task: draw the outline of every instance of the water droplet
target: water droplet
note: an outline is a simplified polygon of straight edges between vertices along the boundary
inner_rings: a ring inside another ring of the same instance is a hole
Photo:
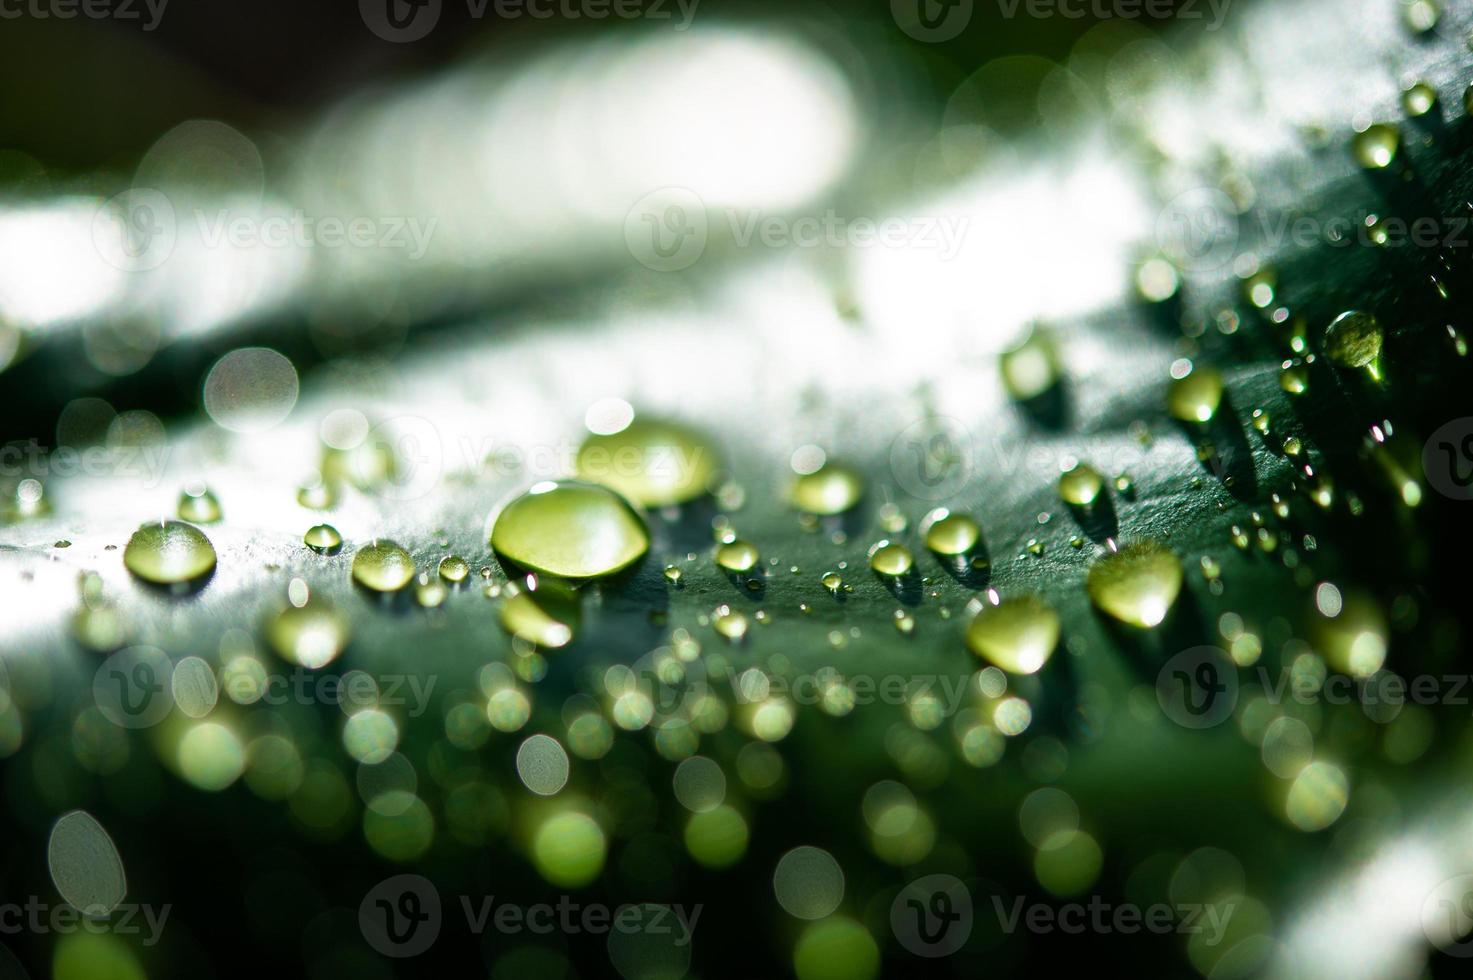
[[[748,631],[748,621],[745,615],[727,605],[718,606],[713,616],[712,624],[716,631],[725,638],[734,642],[742,639]]]
[[[1400,146],[1400,133],[1397,126],[1386,123],[1378,123],[1370,126],[1355,136],[1352,145],[1353,155],[1361,167],[1368,170],[1379,170],[1387,168],[1396,159]]]
[[[433,577],[427,572],[419,574],[415,589],[415,599],[422,608],[436,608],[443,604],[448,595],[448,591],[444,581],[437,577]]]
[[[854,507],[863,495],[864,489],[863,480],[857,472],[841,464],[827,462],[813,472],[798,476],[792,487],[792,501],[799,509],[809,514],[823,516],[840,514]]]
[[[716,564],[724,570],[734,573],[745,573],[751,571],[757,564],[760,558],[757,548],[750,543],[742,540],[734,540],[719,547],[715,555]]]
[[[1142,540],[1121,546],[1118,551],[1103,556],[1090,567],[1086,585],[1090,598],[1100,610],[1129,625],[1150,628],[1162,623],[1176,600],[1182,584],[1183,574],[1181,562],[1173,552],[1159,542]]]
[[[893,621],[895,626],[898,631],[905,635],[909,635],[914,632],[916,624],[914,617],[906,611],[901,609],[896,609],[893,615]]]
[[[967,554],[978,545],[982,532],[976,521],[966,514],[952,512],[944,508],[939,508],[930,512],[922,522],[921,531],[927,548],[940,555],[954,556]]]
[[[332,525],[320,524],[309,528],[303,537],[303,543],[312,550],[321,554],[333,554],[341,547],[343,540],[340,534]]]
[[[319,480],[302,485],[298,490],[296,497],[297,503],[301,506],[309,509],[320,510],[330,509],[336,505],[337,499],[336,490],[329,484]]]
[[[1163,258],[1153,257],[1144,262],[1137,270],[1136,279],[1136,287],[1141,298],[1151,303],[1159,303],[1168,300],[1178,292],[1180,285],[1180,276],[1175,266]]]
[[[52,509],[43,484],[39,479],[27,478],[19,482],[5,508],[0,510],[0,520],[20,520],[45,516],[51,513]]]
[[[822,585],[830,592],[836,595],[840,592],[844,585],[842,577],[836,572],[830,571],[825,573],[821,578]]]
[[[1307,367],[1303,363],[1295,361],[1287,361],[1283,364],[1280,376],[1280,385],[1282,390],[1291,395],[1302,395],[1307,391],[1309,380]]]
[[[906,575],[912,568],[914,559],[910,550],[902,544],[882,540],[874,545],[869,552],[870,568],[879,574],[890,577],[898,577]]]
[[[1078,463],[1061,475],[1058,487],[1061,499],[1067,504],[1078,507],[1087,508],[1093,505],[1104,487],[1103,478],[1094,468],[1084,463]]]
[[[1322,585],[1317,597],[1318,605],[1313,634],[1315,648],[1332,668],[1351,677],[1362,678],[1371,676],[1385,664],[1388,643],[1387,620],[1377,603],[1367,595],[1355,592],[1342,595],[1331,585],[1328,590]]]
[[[439,562],[437,569],[439,576],[448,583],[458,584],[466,580],[470,573],[469,564],[462,558],[456,555],[448,555]]]
[[[1436,107],[1438,100],[1437,91],[1425,81],[1419,80],[1404,90],[1402,94],[1402,105],[1407,114],[1412,117],[1421,117],[1426,115]]]
[[[1005,388],[1014,400],[1024,402],[1037,398],[1056,386],[1061,378],[1062,371],[1057,351],[1050,333],[1044,327],[1035,327],[1027,339],[1017,347],[1002,354],[999,361],[1000,371]]]
[[[578,450],[575,465],[579,479],[609,487],[634,503],[647,508],[661,507],[687,502],[706,492],[719,468],[719,457],[713,446],[698,433],[674,422],[637,418],[619,431],[589,436]]]
[[[555,649],[565,646],[572,640],[581,618],[577,594],[566,584],[544,577],[528,576],[522,585],[508,583],[500,612],[500,624],[511,635],[540,647]]]
[[[1268,412],[1262,409],[1256,409],[1252,411],[1251,422],[1253,428],[1262,435],[1268,434],[1271,427],[1271,418]]]
[[[1046,549],[1046,544],[1042,541],[1036,538],[1030,538],[1027,542],[1025,546],[1028,553],[1034,556],[1040,556],[1044,554]]]
[[[222,511],[217,498],[208,488],[201,486],[191,486],[182,491],[177,503],[177,515],[179,519],[196,524],[205,524],[218,522],[222,517]]]
[[[1048,660],[1057,644],[1060,632],[1060,619],[1049,603],[1034,595],[1023,595],[1005,600],[996,606],[983,604],[966,628],[966,641],[971,650],[991,663],[1014,674],[1032,674],[1039,670]]]
[[[606,487],[576,482],[542,482],[508,504],[497,517],[489,542],[499,555],[524,568],[566,578],[581,579],[612,575],[632,565],[646,553],[651,539],[642,519],[622,497]]]
[[[382,592],[390,592],[400,590],[413,579],[415,572],[414,560],[406,550],[394,542],[385,539],[373,542],[359,549],[352,559],[351,574],[354,581],[369,589]]]
[[[1442,10],[1437,0],[1412,0],[1404,4],[1402,11],[1403,20],[1409,30],[1418,34],[1425,34],[1435,29],[1441,18]]]
[[[893,503],[885,503],[877,510],[877,518],[882,529],[888,533],[893,534],[900,534],[906,529],[907,521],[899,507]]]
[[[1196,367],[1183,376],[1173,380],[1167,396],[1167,408],[1171,415],[1181,421],[1192,423],[1205,423],[1210,421],[1216,413],[1223,395],[1223,380],[1219,371],[1210,367]]]
[[[286,661],[308,669],[318,669],[330,663],[340,655],[349,640],[349,628],[346,620],[330,601],[313,594],[300,606],[285,604],[267,621],[265,632],[267,641],[274,651]]]
[[[126,568],[137,577],[151,583],[169,585],[191,582],[202,578],[215,569],[217,557],[211,542],[200,530],[188,524],[174,521],[144,525],[134,532],[124,550],[123,559]]]
[[[1352,310],[1342,313],[1333,320],[1326,329],[1322,345],[1325,355],[1338,366],[1349,368],[1359,368],[1371,365],[1379,355],[1382,347],[1383,333],[1381,326],[1374,315],[1361,311]]]
[[[683,574],[680,568],[673,564],[667,564],[664,569],[664,578],[673,585],[679,585],[683,578]]]

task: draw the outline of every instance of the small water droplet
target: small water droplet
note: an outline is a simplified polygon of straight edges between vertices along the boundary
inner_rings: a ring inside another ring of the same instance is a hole
[[[871,569],[882,576],[899,577],[906,575],[912,569],[914,560],[911,551],[902,544],[882,539],[869,549],[869,560]]]
[[[1000,355],[999,366],[1004,386],[1013,400],[1026,402],[1043,395],[1059,383],[1062,373],[1059,357],[1050,332],[1044,327],[1036,326],[1023,344]]]
[[[1085,463],[1077,463],[1061,475],[1058,486],[1060,497],[1065,503],[1075,507],[1088,508],[1093,505],[1104,487],[1103,478],[1094,468]]]
[[[1389,167],[1396,158],[1400,147],[1400,131],[1394,124],[1378,123],[1370,126],[1355,136],[1352,143],[1352,152],[1358,164],[1363,168],[1369,170],[1380,170]]]
[[[1212,420],[1221,402],[1224,386],[1221,373],[1216,368],[1199,366],[1191,369],[1189,373],[1173,379],[1167,395],[1167,407],[1170,414],[1179,420],[1191,423],[1205,423]]]
[[[1407,114],[1412,117],[1421,117],[1426,115],[1436,107],[1438,100],[1437,91],[1425,81],[1419,80],[1405,89],[1402,94],[1402,105]]]
[[[449,593],[444,581],[437,576],[432,577],[430,573],[424,572],[418,576],[414,594],[416,600],[421,607],[428,608],[434,608],[443,604]]]
[[[842,577],[836,572],[830,571],[825,573],[821,578],[822,585],[830,592],[836,595],[840,592],[844,585]]]
[[[1384,331],[1375,316],[1363,311],[1351,310],[1340,314],[1326,328],[1322,345],[1325,355],[1337,366],[1348,368],[1371,367],[1381,352]]]
[[[751,571],[759,562],[760,556],[757,548],[748,541],[734,539],[717,549],[715,556],[716,565],[731,573],[745,573]]]
[[[310,528],[304,533],[303,542],[310,549],[321,554],[333,554],[341,547],[343,540],[339,532],[332,525],[320,524]]]
[[[458,555],[448,555],[441,559],[438,565],[437,570],[440,577],[447,582],[454,584],[458,584],[466,580],[470,573],[469,563]]]
[[[840,514],[854,507],[863,496],[864,484],[862,477],[853,469],[838,463],[826,462],[815,471],[797,476],[791,492],[793,502],[801,511],[813,515],[826,516]]]
[[[205,524],[218,522],[222,517],[222,511],[218,500],[211,490],[201,485],[187,487],[181,492],[177,504],[177,516],[181,520],[196,524]]]
[[[568,585],[549,578],[530,575],[520,584],[508,583],[503,591],[506,598],[500,609],[500,625],[511,635],[539,647],[557,649],[567,645],[573,638],[581,618],[577,594]]]
[[[680,568],[673,564],[666,564],[663,574],[667,581],[674,585],[678,585],[682,582],[683,574]]]
[[[739,641],[746,635],[749,625],[746,616],[741,612],[733,609],[727,605],[721,605],[715,611],[712,621],[713,628],[722,636],[733,642]]]
[[[967,514],[952,512],[944,508],[937,508],[929,513],[923,521],[920,529],[927,548],[939,555],[952,556],[964,555],[972,551],[980,542],[981,530],[977,522]]]
[[[310,595],[302,605],[283,604],[268,621],[265,628],[266,640],[273,650],[286,661],[308,669],[318,669],[330,663],[340,655],[349,640],[349,624],[331,602],[319,596]]]

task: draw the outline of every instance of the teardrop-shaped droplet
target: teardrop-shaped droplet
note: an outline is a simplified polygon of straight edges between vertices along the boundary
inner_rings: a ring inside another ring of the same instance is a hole
[[[694,431],[679,424],[665,420],[637,418],[620,430],[612,433],[590,435],[579,448],[575,464],[580,479],[612,488],[633,503],[649,509],[688,502],[706,492],[720,466],[719,456],[710,442]]]
[[[1000,371],[1005,388],[1011,397],[1019,402],[1028,401],[1044,394],[1057,385],[1062,373],[1058,354],[1051,335],[1045,328],[1035,327],[1027,339],[1017,347],[1002,354],[999,360]]]
[[[413,559],[406,549],[387,539],[376,541],[359,549],[353,556],[351,574],[354,581],[368,589],[383,592],[397,591],[407,585],[414,577],[415,567]]]
[[[1363,311],[1351,310],[1340,314],[1326,328],[1322,346],[1326,356],[1336,365],[1348,368],[1360,368],[1371,364],[1381,352],[1384,331],[1375,316]]]
[[[222,511],[218,500],[212,491],[203,486],[187,487],[181,492],[177,505],[177,516],[181,520],[196,524],[205,524],[218,522],[222,517]]]
[[[498,516],[490,536],[490,545],[499,555],[524,568],[564,578],[581,579],[611,575],[630,566],[647,552],[650,542],[648,530],[639,515],[621,496],[606,487],[576,482],[542,482],[508,504]]]
[[[984,604],[967,626],[966,641],[973,652],[1006,671],[1016,674],[1032,674],[1039,670],[1051,656],[1057,644],[1060,631],[1060,618],[1049,604],[1036,595],[1022,595],[1002,601],[996,606]]]
[[[332,525],[320,524],[310,528],[304,533],[303,542],[310,549],[321,554],[329,554],[334,552],[342,546],[342,536]]]
[[[951,556],[965,555],[977,547],[981,537],[981,529],[977,522],[967,514],[951,512],[943,507],[930,512],[921,524],[921,532],[927,548],[938,555]]]
[[[824,516],[840,514],[854,507],[864,494],[864,481],[856,471],[840,463],[826,462],[814,472],[800,475],[793,484],[792,497],[794,504],[801,510],[809,514]]]
[[[539,647],[555,649],[565,646],[574,638],[580,619],[580,611],[577,593],[566,584],[544,577],[529,576],[520,584],[508,583],[499,616],[501,625],[509,634]]]
[[[145,524],[133,533],[124,550],[123,559],[126,568],[137,577],[151,583],[169,585],[192,582],[202,578],[215,569],[217,557],[212,544],[202,531],[188,524],[175,521]]]
[[[1174,379],[1168,392],[1167,407],[1171,415],[1181,421],[1192,423],[1206,423],[1214,417],[1221,401],[1224,387],[1221,373],[1214,368],[1198,366],[1182,377]]]
[[[738,539],[721,545],[717,550],[715,556],[716,564],[726,571],[733,573],[746,573],[757,565],[760,556],[757,548],[749,542]]]
[[[309,669],[318,669],[332,662],[341,654],[349,639],[350,630],[346,619],[328,599],[312,594],[300,605],[285,602],[268,620],[265,627],[266,639],[271,648],[287,662]]]
[[[1118,551],[1103,556],[1091,566],[1087,578],[1087,593],[1099,609],[1125,624],[1146,628],[1154,627],[1163,621],[1178,597],[1183,579],[1182,563],[1171,550],[1156,541],[1144,540],[1123,545]]]
[[[1059,481],[1059,491],[1061,499],[1067,504],[1077,507],[1086,508],[1093,506],[1104,487],[1103,477],[1092,467],[1084,463],[1079,463],[1063,473]]]

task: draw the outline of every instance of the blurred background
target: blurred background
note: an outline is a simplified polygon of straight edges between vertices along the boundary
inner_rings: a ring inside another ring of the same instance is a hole
[[[722,2],[718,0],[363,0],[354,4],[0,0],[0,334],[0,770],[8,835],[0,850],[0,977],[416,976],[431,970],[498,977],[1009,975],[1117,961],[1172,977],[1457,976],[1473,926],[1462,573],[1469,538],[1465,494],[1423,470],[1423,449],[1458,437],[1467,372],[1467,153],[1468,9],[1424,0]],[[583,451],[655,420],[662,441],[710,455],[682,499],[626,486],[649,554],[607,580],[537,593],[488,538],[507,506],[540,481],[587,475]],[[977,610],[1030,594],[1057,610],[1058,651],[1045,671],[1002,671],[965,638]],[[1170,596],[1130,623],[1085,584],[1127,542],[1165,548]],[[1233,708],[1202,727],[1157,703],[1173,659],[1207,647],[1234,671]],[[160,587],[125,557],[142,531],[176,519],[204,528],[207,570]],[[641,910],[635,930],[473,928],[484,898],[511,905]],[[1063,908],[1165,909],[1163,929],[1062,928]],[[1332,355],[1325,326],[1352,309],[1374,313],[1374,356]],[[974,516],[981,530],[960,565],[931,544],[939,512]],[[1437,216],[1446,235],[1432,248],[1388,248],[1385,219]],[[1433,701],[1387,707],[1364,692],[1419,675],[1439,678]],[[380,589],[355,558],[386,543],[406,577]],[[841,504],[805,507],[799,486],[818,473]],[[855,704],[861,682],[900,682],[892,703]],[[1059,480],[1081,464],[1096,477],[1087,506]],[[816,704],[783,686],[838,670]],[[64,929],[51,914],[76,908],[112,928]],[[701,909],[688,939],[652,923]],[[892,542],[908,556],[898,576],[875,559]],[[323,691],[322,679],[366,684],[362,698]],[[402,913],[406,933],[374,926],[378,909]],[[1342,703],[1323,695],[1331,678],[1359,692]]]

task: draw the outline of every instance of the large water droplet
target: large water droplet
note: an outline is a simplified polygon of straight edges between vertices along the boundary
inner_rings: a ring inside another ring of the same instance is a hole
[[[579,449],[576,460],[577,475],[583,480],[610,487],[629,500],[644,507],[659,507],[687,502],[705,492],[719,467],[719,457],[710,443],[693,430],[669,421],[636,419],[620,431],[589,436]]]
[[[332,525],[320,524],[310,528],[304,533],[303,542],[306,546],[316,552],[323,554],[334,553],[342,544],[342,538],[340,534]]]
[[[217,557],[211,542],[200,530],[191,525],[175,521],[144,525],[134,532],[124,550],[123,559],[126,568],[137,577],[151,583],[167,585],[191,582],[203,578],[215,568]]]
[[[906,575],[913,566],[914,560],[911,550],[902,544],[883,540],[874,545],[869,551],[870,568],[881,576],[898,577]]]
[[[1142,540],[1122,546],[1118,551],[1105,555],[1091,566],[1087,579],[1087,593],[1099,609],[1125,624],[1146,628],[1154,627],[1162,622],[1176,600],[1183,581],[1182,565],[1176,555],[1162,544],[1151,540]]]
[[[1034,595],[1023,595],[1002,601],[998,606],[984,605],[968,625],[966,632],[967,645],[977,654],[996,666],[1015,674],[1032,674],[1039,670],[1051,656],[1059,638],[1060,622],[1058,615],[1048,603]]]
[[[414,561],[408,552],[393,541],[379,540],[359,549],[353,557],[351,569],[352,578],[359,584],[369,589],[382,592],[392,592],[402,588],[410,582],[415,573]]]
[[[501,556],[522,567],[560,577],[581,579],[611,575],[628,567],[648,552],[650,537],[643,520],[621,496],[606,487],[574,482],[546,482],[537,484],[507,505],[498,516],[490,536],[491,547]]]
[[[1395,160],[1400,146],[1400,131],[1395,125],[1377,122],[1355,136],[1352,145],[1353,155],[1362,168],[1370,170],[1386,169]]]

